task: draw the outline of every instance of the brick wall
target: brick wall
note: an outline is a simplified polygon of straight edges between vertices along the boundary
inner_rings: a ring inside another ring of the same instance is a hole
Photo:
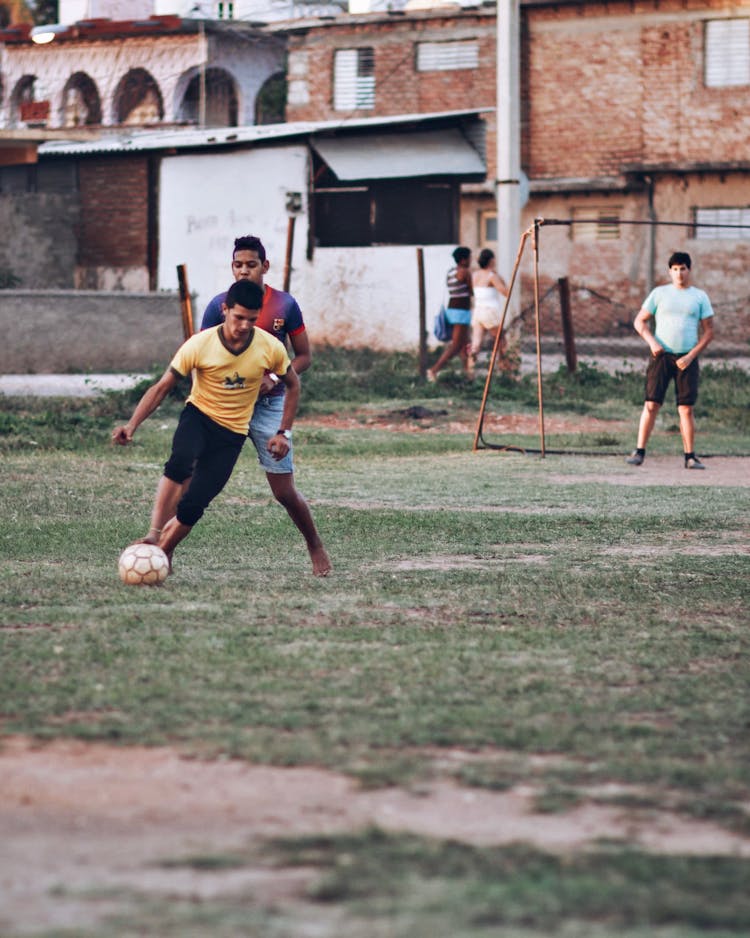
[[[712,88],[704,87],[703,36],[705,20],[732,10],[736,15],[750,16],[750,3],[730,5],[722,0],[705,0],[701,5],[664,2],[646,6],[586,4],[585,16],[577,7],[555,7],[526,12],[528,72],[525,77],[526,126],[523,161],[531,178],[613,176],[628,164],[645,162],[669,164],[734,161],[745,157],[750,128],[750,87]]]
[[[145,264],[147,257],[148,231],[148,159],[142,156],[106,157],[81,161],[79,168],[79,182],[82,213],[79,264],[86,266],[109,265],[124,267]]]
[[[680,0],[667,0],[635,5],[623,2],[522,6],[522,50],[521,69],[523,146],[522,163],[530,178],[580,178],[617,176],[626,166],[646,162],[720,162],[740,159],[750,135],[750,87],[705,88],[703,77],[703,36],[705,20],[728,14],[750,16],[750,1],[705,0],[687,6]],[[379,15],[345,16],[288,34],[290,83],[288,121],[344,118],[348,114],[333,109],[332,77],[334,50],[370,46],[375,50],[375,109],[353,111],[351,116],[383,116],[495,105],[496,11],[449,14],[432,11],[390,17]],[[479,42],[479,68],[418,73],[415,66],[417,42],[472,38]],[[494,146],[489,146],[489,179],[494,177]],[[494,118],[488,118],[488,129],[494,140]]]
[[[375,16],[342,17],[341,21],[288,35],[290,76],[305,83],[308,90],[307,103],[287,103],[287,121],[333,119],[342,116],[342,112],[333,109],[333,54],[335,50],[368,46],[375,49],[376,108],[354,112],[359,116],[376,116],[437,111],[486,106],[495,107],[495,50],[496,20],[493,12],[452,16],[425,14],[381,19]],[[479,44],[479,68],[439,72],[417,72],[416,67],[416,43],[445,40],[476,40]],[[295,73],[295,59],[306,61],[300,72]]]
[[[81,210],[79,232],[79,251],[76,276],[77,287],[93,289],[149,289],[149,246],[155,234],[149,227],[149,165],[147,156],[134,155],[123,157],[104,156],[79,161],[79,186]]]

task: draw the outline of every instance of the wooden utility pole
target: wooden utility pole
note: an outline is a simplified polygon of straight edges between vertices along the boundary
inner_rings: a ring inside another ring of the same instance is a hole
[[[185,341],[194,334],[194,324],[191,298],[188,285],[186,265],[182,264],[177,266],[177,271],[182,318],[183,334]]]
[[[567,276],[558,279],[562,329],[567,369],[570,374],[575,373],[577,366],[577,358],[570,300],[570,284]]]
[[[419,373],[422,378],[426,378],[427,364],[427,339],[425,293],[424,260],[424,252],[422,247],[417,247],[417,254],[418,286],[419,308]]]
[[[293,246],[296,216],[290,214],[288,221],[286,247],[283,281],[283,288],[284,292],[289,292],[291,279]]]

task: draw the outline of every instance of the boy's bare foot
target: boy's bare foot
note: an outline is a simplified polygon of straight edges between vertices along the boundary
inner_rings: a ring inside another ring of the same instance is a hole
[[[328,576],[332,569],[332,565],[324,547],[321,545],[312,549],[311,547],[309,551],[313,566],[313,572],[315,576],[322,577]]]

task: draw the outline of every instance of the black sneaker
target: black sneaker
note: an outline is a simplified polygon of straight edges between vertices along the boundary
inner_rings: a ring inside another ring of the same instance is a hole
[[[697,457],[692,457],[684,461],[685,468],[693,470],[703,470],[706,468],[704,464],[701,463]]]
[[[635,466],[639,466],[643,463],[645,458],[644,454],[640,453],[636,449],[626,460],[627,464]]]

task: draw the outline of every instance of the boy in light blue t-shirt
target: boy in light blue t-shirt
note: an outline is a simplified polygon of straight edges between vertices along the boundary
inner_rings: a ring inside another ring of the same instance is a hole
[[[634,327],[650,348],[651,356],[646,375],[645,401],[639,424],[637,447],[626,462],[637,467],[643,463],[647,444],[670,382],[675,383],[680,428],[683,444],[685,469],[701,470],[705,468],[694,453],[694,406],[698,396],[699,374],[698,357],[713,339],[713,309],[706,293],[690,285],[691,257],[685,252],[674,252],[668,262],[671,283],[657,287],[650,293],[636,317]]]

